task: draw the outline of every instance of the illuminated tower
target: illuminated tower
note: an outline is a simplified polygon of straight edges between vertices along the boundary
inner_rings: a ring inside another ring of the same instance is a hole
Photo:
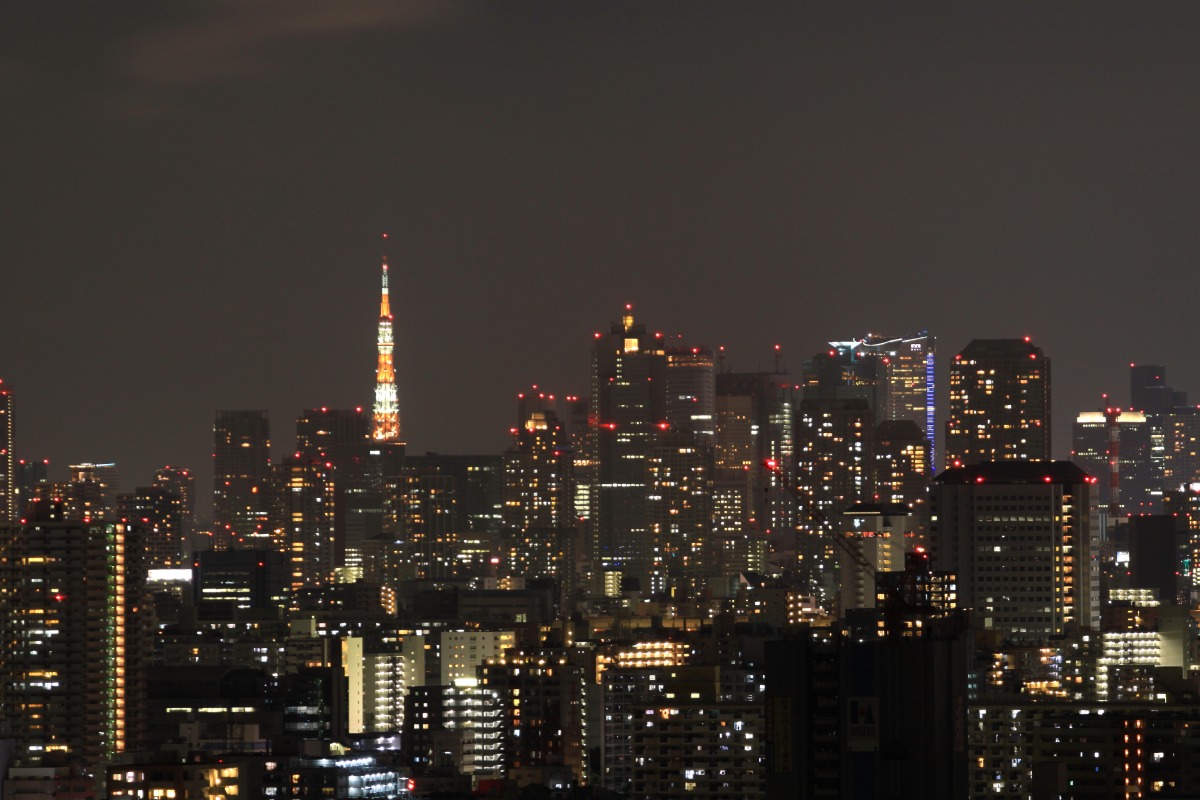
[[[400,427],[397,390],[395,379],[393,349],[393,317],[390,310],[387,261],[385,257],[382,263],[380,312],[377,338],[378,358],[377,363],[372,438],[377,442],[400,442]]]

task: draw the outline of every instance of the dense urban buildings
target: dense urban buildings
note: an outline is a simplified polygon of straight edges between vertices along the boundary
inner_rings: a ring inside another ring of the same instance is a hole
[[[733,371],[720,348],[651,332],[629,308],[592,341],[588,395],[521,392],[504,452],[409,454],[401,436],[387,263],[375,336],[375,404],[299,411],[294,451],[272,459],[266,411],[216,411],[212,519],[196,519],[192,470],[167,466],[122,492],[114,463],[72,464],[68,481],[51,482],[47,462],[12,458],[10,405],[7,503],[28,518],[0,525],[0,629],[6,653],[0,678],[0,797],[462,797],[471,796],[663,798],[1185,796],[1200,791],[1200,773],[1188,766],[1200,730],[1195,603],[1200,593],[1200,419],[1158,366],[1131,370],[1131,406],[1078,414],[1070,463],[1050,459],[1050,360],[1026,339],[974,339],[952,359],[945,445],[934,440],[935,338],[929,334],[834,341],[790,373],[777,346],[769,370]]]

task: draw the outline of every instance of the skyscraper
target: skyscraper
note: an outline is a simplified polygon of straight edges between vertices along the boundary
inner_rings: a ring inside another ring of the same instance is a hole
[[[214,426],[214,447],[213,526],[218,539],[214,544],[223,550],[242,538],[267,536],[265,529],[269,507],[268,497],[270,440],[268,413],[260,410],[217,411]]]
[[[857,397],[868,401],[877,422],[908,420],[916,424],[930,444],[929,470],[933,470],[936,447],[934,359],[937,339],[924,330],[910,336],[890,338],[871,333],[861,338],[829,343],[832,350],[814,356],[805,366],[804,386],[806,398],[840,399]]]
[[[749,373],[722,372],[717,375],[715,468],[714,473],[714,509],[723,552],[732,557],[725,571],[762,571],[765,567],[767,537],[784,537],[789,548],[794,537],[797,516],[794,497],[782,487],[791,484],[794,475],[796,439],[794,404],[796,387],[777,360],[775,372]]]
[[[180,497],[179,509],[181,516],[181,532],[184,537],[185,543],[194,530],[195,526],[195,478],[190,469],[167,465],[157,470],[152,484],[155,488],[164,489]]]
[[[660,334],[648,334],[644,325],[635,321],[631,306],[626,306],[621,322],[612,325],[608,334],[596,333],[592,353],[592,400],[589,432],[595,467],[595,490],[591,496],[593,533],[592,570],[648,579],[651,556],[647,525],[647,459],[666,423],[666,358]]]
[[[1150,457],[1151,436],[1147,418],[1141,411],[1108,409],[1100,411],[1087,411],[1079,413],[1073,426],[1073,446],[1070,460],[1090,475],[1099,479],[1094,494],[1100,508],[1116,511],[1117,516],[1151,513],[1161,500],[1162,488],[1155,478]],[[1112,459],[1116,460],[1116,493],[1114,493]],[[1110,522],[1116,521],[1110,514]]]
[[[950,466],[1003,460],[1049,460],[1051,444],[1051,384],[1050,361],[1027,337],[1023,339],[973,339],[955,358],[951,366],[949,419],[946,424],[946,464]]]
[[[1041,640],[1073,630],[1096,628],[1099,618],[1098,532],[1092,529],[1090,495],[1095,480],[1069,461],[1031,462],[1008,461],[987,463],[948,469],[936,478],[930,496],[930,552],[935,567],[958,575],[958,607],[973,609],[972,619],[984,629],[1003,632],[1014,639]]]
[[[184,565],[186,542],[183,531],[182,497],[170,489],[157,487],[138,487],[133,492],[117,494],[117,517],[122,523],[140,528],[145,552],[145,564],[148,569],[178,568]]]
[[[568,579],[574,568],[572,543],[579,523],[574,512],[574,456],[564,424],[558,418],[556,397],[539,391],[518,395],[518,425],[513,430],[513,444],[504,456],[503,516],[507,568],[519,575]]]
[[[69,466],[70,483],[76,485],[78,494],[87,499],[87,504],[90,508],[90,518],[110,520],[116,517],[116,498],[120,490],[119,472],[115,463],[82,463]]]
[[[20,513],[17,504],[15,489],[14,433],[13,400],[11,392],[0,379],[0,524],[14,521]]]
[[[330,470],[322,460],[293,456],[271,467],[270,498],[270,526],[276,549],[283,551],[288,562],[290,588],[293,594],[305,589],[321,588],[331,582],[335,561],[334,520],[334,488]]]
[[[393,317],[390,308],[387,261],[384,257],[381,269],[381,295],[377,337],[377,362],[372,437],[376,442],[400,442],[401,431],[394,365]]]

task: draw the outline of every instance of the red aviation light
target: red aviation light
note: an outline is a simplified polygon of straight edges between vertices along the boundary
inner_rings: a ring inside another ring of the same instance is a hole
[[[767,459],[764,463],[767,469],[774,471],[778,469],[778,462],[774,459]]]
[[[1037,357],[1038,356],[1034,353],[1032,353],[1029,355],[1030,359],[1036,359]]]
[[[1031,342],[1031,337],[1027,335],[1024,338],[1024,342],[1029,343]]]
[[[60,593],[56,593],[52,598],[57,602],[64,602],[67,598],[65,594]]]
[[[670,426],[668,422],[661,422],[656,425],[661,430],[667,430]]]
[[[984,483],[984,477],[982,476],[977,476],[976,479],[976,483],[980,484]]]
[[[1053,481],[1052,480],[1051,476],[1047,475],[1048,476],[1044,476],[1044,482],[1046,483],[1050,483]]]

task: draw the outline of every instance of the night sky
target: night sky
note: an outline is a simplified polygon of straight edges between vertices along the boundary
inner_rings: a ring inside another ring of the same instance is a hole
[[[207,516],[212,422],[215,409],[268,408],[277,457],[292,448],[295,415],[305,407],[371,404],[382,231],[389,231],[403,431],[412,451],[498,453],[507,445],[517,392],[535,382],[552,391],[586,393],[591,334],[617,319],[626,301],[649,327],[692,344],[726,345],[732,369],[769,368],[775,342],[792,369],[831,339],[928,330],[939,337],[941,383],[950,357],[973,337],[1033,336],[1053,360],[1056,456],[1066,457],[1074,413],[1098,406],[1101,391],[1126,401],[1130,361],[1166,363],[1169,382],[1200,400],[1200,360],[1196,359],[1200,162],[1200,10],[1195,3],[1001,3],[929,4],[252,2],[5,3],[0,7],[1,377],[17,396],[17,456],[51,459],[55,478],[73,461],[117,461],[124,489],[147,483],[156,465],[192,465],[201,476],[199,511]]]

